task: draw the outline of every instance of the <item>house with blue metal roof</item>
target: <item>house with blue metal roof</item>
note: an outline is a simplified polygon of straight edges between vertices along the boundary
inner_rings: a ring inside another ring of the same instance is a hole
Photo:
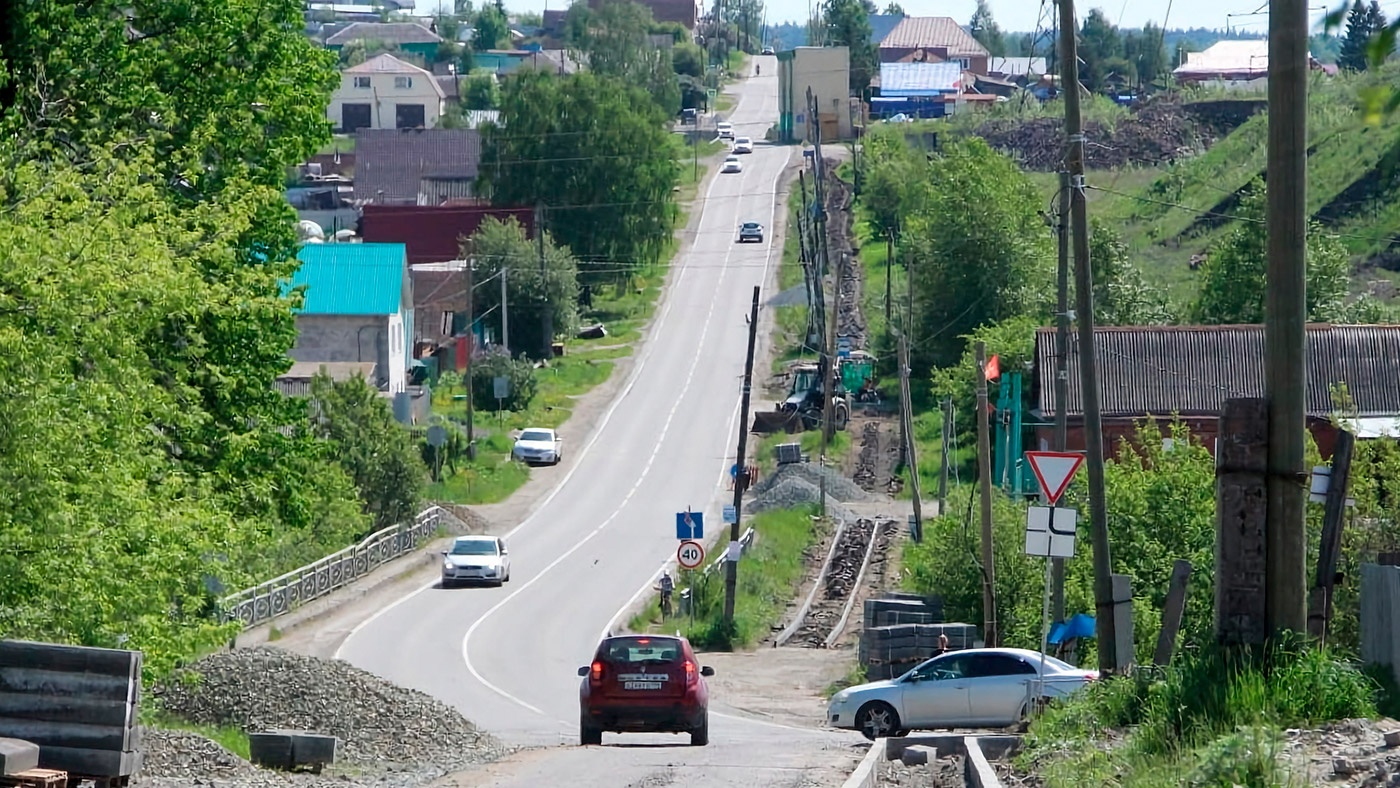
[[[298,252],[299,267],[286,287],[287,292],[301,290],[303,302],[296,312],[298,336],[290,354],[298,366],[329,363],[374,363],[374,373],[370,382],[389,395],[406,391],[413,336],[413,296],[404,243],[307,243]]]
[[[901,114],[911,118],[943,117],[947,112],[947,102],[956,99],[963,91],[964,71],[958,62],[896,62],[880,64],[878,84],[874,85],[877,95],[871,98],[871,118],[887,118]]]

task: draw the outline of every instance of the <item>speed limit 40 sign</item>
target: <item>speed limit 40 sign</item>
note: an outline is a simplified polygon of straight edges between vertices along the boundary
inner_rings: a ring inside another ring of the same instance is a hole
[[[677,560],[680,566],[686,569],[694,569],[700,566],[703,562],[705,554],[704,548],[698,541],[686,540],[680,543],[677,553]]]

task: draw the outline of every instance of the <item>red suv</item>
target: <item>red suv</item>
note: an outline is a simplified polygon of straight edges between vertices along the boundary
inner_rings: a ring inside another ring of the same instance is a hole
[[[708,689],[704,678],[715,675],[712,668],[699,666],[690,643],[682,637],[641,635],[607,637],[599,645],[591,665],[579,668],[578,675],[583,677],[580,688],[580,737],[582,745],[600,745],[603,732],[654,732],[689,733],[692,746],[705,746],[708,742]]]

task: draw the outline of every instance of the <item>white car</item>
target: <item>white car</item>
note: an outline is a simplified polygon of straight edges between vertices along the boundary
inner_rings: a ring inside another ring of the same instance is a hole
[[[721,121],[716,124],[717,135],[719,139],[725,139],[734,140],[734,129],[732,123],[727,121]]]
[[[527,428],[516,439],[512,452],[512,458],[528,464],[537,463],[558,464],[562,458],[562,440],[553,429]]]
[[[736,155],[728,155],[724,161],[721,171],[723,173],[738,173],[742,171],[742,165],[739,159]]]
[[[504,540],[497,537],[478,535],[457,537],[449,549],[443,551],[442,588],[449,588],[458,583],[484,583],[499,586],[510,580],[510,559]]]
[[[753,141],[748,137],[738,137],[735,141],[732,148],[732,153],[737,154],[751,154],[753,151]]]
[[[898,678],[851,687],[835,694],[829,702],[827,721],[832,727],[858,730],[869,739],[898,735],[914,729],[998,727],[1011,726],[1027,716],[1035,697],[1050,699],[1066,696],[1099,677],[1096,671],[1081,670],[1047,655],[1044,660],[1045,676],[1041,684],[1041,653],[1023,649],[991,648],[954,651],[930,659]]]

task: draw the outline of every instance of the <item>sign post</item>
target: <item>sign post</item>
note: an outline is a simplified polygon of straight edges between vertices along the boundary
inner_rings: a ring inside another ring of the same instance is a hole
[[[1026,457],[1038,481],[1044,501],[1050,506],[1032,506],[1028,508],[1025,542],[1026,555],[1045,557],[1045,569],[1042,617],[1041,659],[1037,694],[1029,711],[1034,712],[1044,697],[1045,663],[1048,638],[1053,558],[1073,558],[1077,531],[1077,510],[1055,506],[1084,461],[1084,456],[1075,452],[1047,452],[1026,452]]]

